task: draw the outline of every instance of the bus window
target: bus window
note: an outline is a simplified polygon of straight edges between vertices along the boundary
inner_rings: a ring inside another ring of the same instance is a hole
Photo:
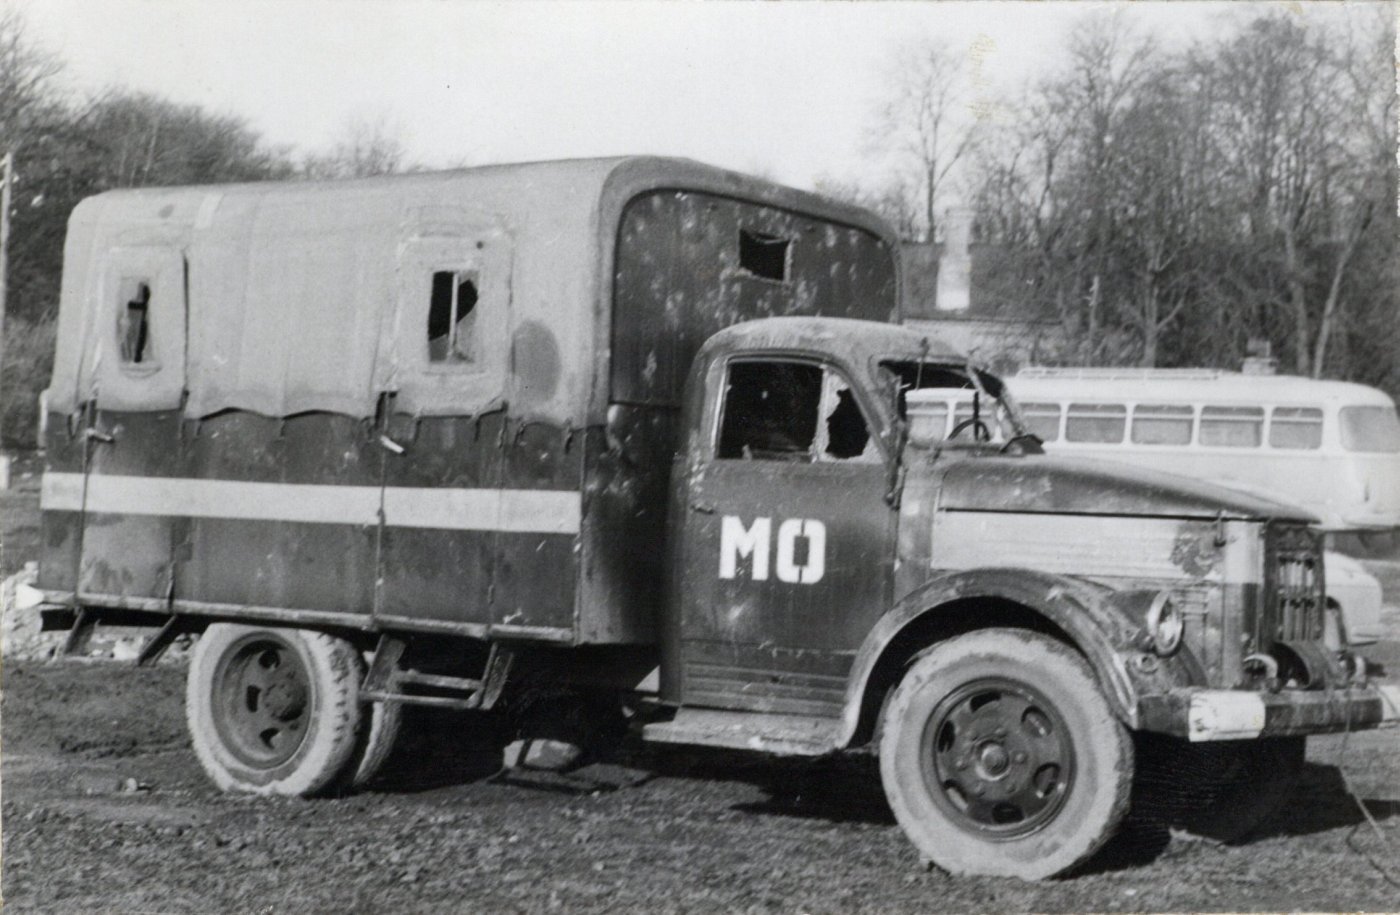
[[[909,411],[910,437],[915,441],[929,445],[943,440],[947,433],[948,403],[940,401],[920,402],[916,409]]]
[[[1270,447],[1285,449],[1306,450],[1315,450],[1321,448],[1323,415],[1321,409],[1298,407],[1277,407],[1272,412],[1269,436]]]
[[[1052,442],[1059,440],[1060,410],[1060,405],[1056,403],[1029,403],[1020,405],[1027,429],[1045,442]]]
[[[1119,404],[1079,404],[1071,403],[1068,408],[1065,435],[1066,441],[1090,443],[1119,443],[1123,441],[1126,424],[1126,406]]]
[[[1163,445],[1186,445],[1190,443],[1194,408],[1188,405],[1140,405],[1134,408],[1133,415],[1131,439],[1134,444]]]
[[[1199,443],[1204,446],[1243,447],[1257,447],[1261,445],[1264,411],[1262,407],[1226,407],[1206,406],[1202,408],[1200,426]]]
[[[1356,452],[1400,453],[1400,422],[1395,407],[1375,406],[1348,406],[1341,409],[1339,414],[1342,445],[1346,450]]]
[[[991,433],[994,441],[1001,441],[1013,431],[1003,411],[993,404],[990,410],[986,403],[981,403],[979,417]],[[960,400],[956,405],[953,424],[954,427],[973,418],[973,405],[970,401]],[[973,433],[969,432],[963,434],[970,435]]]

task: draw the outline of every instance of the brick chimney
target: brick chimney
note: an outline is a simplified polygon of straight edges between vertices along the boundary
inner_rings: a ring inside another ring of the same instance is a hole
[[[971,259],[970,248],[974,211],[967,207],[950,207],[945,212],[943,223],[943,244],[939,264],[935,302],[937,312],[966,312],[970,305]]]

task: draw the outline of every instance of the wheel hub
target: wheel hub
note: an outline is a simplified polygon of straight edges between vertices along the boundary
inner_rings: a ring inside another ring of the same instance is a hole
[[[293,646],[275,636],[261,633],[254,637],[231,645],[219,664],[213,680],[213,717],[215,726],[227,750],[245,764],[261,769],[273,769],[292,758],[306,738],[311,710],[310,674]]]
[[[954,691],[936,707],[925,729],[924,778],[935,801],[955,815],[952,819],[973,833],[993,838],[1015,838],[1033,831],[1050,821],[1061,808],[1074,776],[1074,753],[1069,731],[1055,707],[1038,691],[1026,684],[999,678],[973,681]]]
[[[271,683],[263,697],[263,701],[269,714],[280,721],[288,721],[298,717],[305,708],[306,692],[302,685],[292,680]]]
[[[983,745],[979,753],[979,774],[985,779],[998,779],[1005,775],[1010,765],[1010,757],[1006,749],[1000,744],[993,742],[989,742]]]

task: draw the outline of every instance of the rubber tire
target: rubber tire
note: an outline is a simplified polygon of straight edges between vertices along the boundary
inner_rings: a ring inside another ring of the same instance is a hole
[[[947,640],[920,654],[910,666],[885,709],[879,753],[882,783],[898,823],[924,859],[953,875],[1017,876],[1027,880],[1045,879],[1065,872],[1089,858],[1113,836],[1128,811],[1134,763],[1133,746],[1128,732],[1115,717],[1086,662],[1074,650],[1046,636],[1015,629],[986,629]],[[924,726],[940,701],[963,685],[989,676],[1018,681],[1034,688],[1053,703],[1071,735],[1076,768],[1075,779],[1059,811],[1037,831],[1015,838],[987,838],[961,826],[929,795],[919,762]]]
[[[337,780],[337,788],[345,793],[363,789],[378,776],[395,748],[402,723],[402,704],[397,702],[381,702],[369,703],[367,716],[362,712],[362,717],[367,719],[367,726],[361,729],[360,737],[348,763]]]
[[[1301,775],[1305,762],[1306,737],[1283,737],[1182,746],[1183,756],[1176,767],[1192,794],[1191,800],[1174,823],[1189,833],[1224,844],[1242,842],[1266,825],[1288,802]]]
[[[312,796],[333,790],[355,754],[363,717],[357,693],[365,671],[359,655],[347,641],[328,634],[302,629],[218,623],[210,625],[196,643],[190,660],[186,693],[186,719],[198,762],[221,790],[262,795]],[[310,691],[307,732],[292,756],[281,764],[258,768],[238,758],[226,745],[217,728],[213,711],[215,674],[223,657],[250,636],[276,641],[297,654],[308,675]]]

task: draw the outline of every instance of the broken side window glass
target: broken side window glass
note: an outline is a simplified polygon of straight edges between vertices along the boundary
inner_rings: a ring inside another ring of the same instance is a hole
[[[151,343],[149,318],[151,298],[150,281],[144,278],[124,278],[119,286],[119,309],[117,326],[120,360],[123,364],[136,365],[146,364],[155,360]]]
[[[828,370],[824,387],[822,413],[823,423],[818,430],[818,452],[820,460],[829,461],[856,460],[867,461],[878,460],[878,455],[865,418],[848,383],[836,372]]]
[[[745,361],[732,363],[728,369],[717,455],[720,459],[753,459],[811,462],[823,387],[823,368],[814,364],[784,361]]]
[[[435,271],[432,277],[430,309],[428,313],[427,330],[429,362],[475,362],[475,309],[478,298],[477,275],[471,271]]]

